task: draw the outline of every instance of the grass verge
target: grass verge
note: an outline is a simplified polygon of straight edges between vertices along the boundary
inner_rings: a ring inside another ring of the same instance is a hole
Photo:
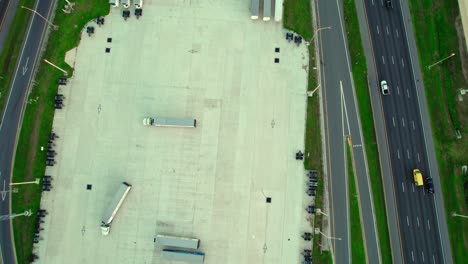
[[[320,125],[320,104],[318,95],[317,94],[307,99],[307,110],[305,140],[305,150],[306,156],[304,160],[304,165],[305,169],[309,170],[313,169],[318,171],[319,176],[318,182],[319,184],[316,193],[315,205],[319,208],[323,208],[323,192],[322,143]],[[284,0],[284,27],[289,30],[296,32],[301,35],[304,39],[312,39],[313,33],[310,0]],[[322,236],[314,236],[313,253],[312,257],[314,263],[332,263],[332,258],[329,251],[322,251],[320,245],[327,242],[322,240]],[[309,60],[308,83],[309,92],[317,86],[317,72],[311,69],[316,65],[315,56],[315,48],[312,42],[309,48]],[[322,215],[316,215],[313,226],[322,228]]]
[[[32,90],[29,97],[35,100],[29,100],[26,108],[17,148],[14,167],[13,182],[30,181],[36,178],[42,178],[45,172],[45,153],[40,151],[40,146],[45,146],[48,141],[48,137],[51,130],[54,114],[53,99],[58,90],[57,79],[62,76],[61,72],[41,62],[36,77],[36,85]],[[65,52],[78,45],[82,29],[87,22],[99,16],[109,14],[109,3],[105,0],[94,1],[76,0],[74,13],[67,15],[60,11],[64,6],[65,2],[59,2],[54,24],[58,25],[60,29],[51,32],[46,50],[43,57],[72,73],[72,69],[64,62]],[[30,209],[35,213],[32,217],[18,217],[13,220],[13,230],[18,263],[28,263],[32,254],[35,216],[40,205],[41,189],[39,185],[24,185],[18,187],[18,193],[12,195],[12,212],[20,212]]]
[[[378,157],[378,152],[371,105],[367,79],[367,71],[366,60],[362,44],[355,2],[354,0],[344,0],[343,4],[344,16],[346,27],[350,57],[352,64],[352,73],[355,86],[362,129],[362,133],[365,141],[365,148],[371,184],[378,234],[382,260],[383,264],[392,263],[391,254],[387,254],[391,251],[389,237],[383,189],[383,185]]]
[[[422,73],[430,116],[433,136],[446,212],[448,228],[454,263],[465,263],[468,246],[468,220],[458,217],[452,217],[450,213],[455,212],[459,214],[468,215],[467,201],[468,197],[468,175],[462,176],[461,165],[468,165],[468,131],[467,127],[468,121],[468,108],[466,95],[463,102],[458,101],[459,89],[467,89],[467,80],[463,74],[462,61],[464,57],[465,67],[468,60],[465,41],[461,35],[457,36],[457,27],[461,28],[459,19],[460,13],[457,0],[410,0],[409,2]],[[457,55],[433,67],[429,71],[428,66],[446,57],[453,52]],[[454,133],[457,129],[462,133],[462,139],[457,140]],[[468,71],[467,67],[463,70]]]
[[[2,117],[9,92],[10,84],[14,75],[16,64],[20,54],[20,50],[25,36],[29,19],[31,15],[31,12],[24,9],[18,8],[12,22],[10,30],[2,51],[0,55],[0,66],[1,64],[0,73],[0,112]],[[29,6],[33,6],[35,0],[24,0],[21,5]]]
[[[361,217],[360,209],[359,198],[356,187],[356,180],[354,170],[354,164],[351,151],[350,145],[348,140],[347,145],[347,156],[348,176],[349,184],[348,184],[350,199],[349,198],[351,233],[351,245],[352,263],[360,263],[366,261],[366,256],[364,246],[363,234],[361,224],[362,224]]]

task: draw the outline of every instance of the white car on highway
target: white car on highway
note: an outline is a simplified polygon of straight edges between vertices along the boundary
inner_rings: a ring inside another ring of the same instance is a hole
[[[381,83],[381,90],[383,95],[388,95],[390,94],[387,82],[384,80],[382,80]]]

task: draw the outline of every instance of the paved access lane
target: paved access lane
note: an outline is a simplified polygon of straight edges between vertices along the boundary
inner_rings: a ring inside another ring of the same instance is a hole
[[[0,202],[0,215],[5,215],[10,214],[10,195],[8,186],[11,181],[13,159],[16,148],[17,137],[22,121],[26,98],[34,69],[45,34],[47,25],[44,20],[39,17],[34,15],[30,19],[27,32],[25,38],[21,51],[4,114],[1,119],[0,130],[0,188],[2,188],[2,196]],[[16,263],[15,249],[13,243],[11,221],[0,221],[0,249],[3,263]],[[50,17],[54,1],[37,0],[34,10],[46,17]]]
[[[345,142],[347,135],[351,139],[357,179],[357,184],[363,220],[363,226],[367,259],[369,263],[380,263],[381,259],[377,235],[367,164],[361,130],[355,94],[351,77],[351,72],[342,15],[342,7],[338,1],[317,1],[317,10],[319,22],[318,28],[331,27],[331,29],[321,31],[319,38],[319,47],[322,72],[322,89],[324,101],[325,125],[325,133],[327,144],[327,174],[329,178],[330,194],[331,223],[332,237],[341,238],[341,240],[333,239],[332,244],[336,263],[349,263],[351,255],[350,248],[352,243],[349,231],[349,209],[348,180],[346,162],[346,151]]]

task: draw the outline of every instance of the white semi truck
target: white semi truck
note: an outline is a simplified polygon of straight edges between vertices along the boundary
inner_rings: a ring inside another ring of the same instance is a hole
[[[174,118],[154,117],[147,117],[143,119],[143,125],[146,126],[168,127],[178,127],[195,128],[196,126],[196,119],[190,118]]]
[[[111,202],[106,209],[101,222],[101,231],[103,235],[108,235],[110,231],[110,227],[113,220],[115,216],[119,210],[130,190],[132,186],[126,182],[123,182],[119,187],[118,191],[115,194],[111,201]]]

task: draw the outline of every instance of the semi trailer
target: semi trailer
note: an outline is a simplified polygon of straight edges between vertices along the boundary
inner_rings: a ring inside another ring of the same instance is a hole
[[[110,203],[106,209],[101,222],[101,229],[102,235],[107,235],[109,234],[111,225],[113,220],[123,203],[129,192],[132,187],[131,185],[126,182],[122,182],[122,183],[117,191],[114,195]]]
[[[161,246],[184,248],[193,249],[198,249],[199,247],[199,243],[200,243],[199,239],[193,238],[178,237],[174,236],[166,235],[157,235],[156,239],[155,240],[158,245]]]

